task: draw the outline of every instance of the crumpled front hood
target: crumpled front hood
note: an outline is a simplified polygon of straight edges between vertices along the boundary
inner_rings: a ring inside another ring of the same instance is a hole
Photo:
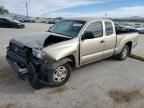
[[[34,33],[26,34],[15,38],[13,39],[20,43],[31,48],[42,48],[46,38],[47,38],[52,34],[48,32],[37,32],[39,33]]]

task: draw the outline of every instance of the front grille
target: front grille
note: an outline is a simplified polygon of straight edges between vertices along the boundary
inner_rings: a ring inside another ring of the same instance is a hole
[[[24,58],[26,62],[27,60],[27,63],[29,59],[29,55],[30,51],[29,48],[28,48],[24,46],[22,47],[17,45],[13,43],[10,43],[9,50],[10,48],[10,52],[11,51],[16,55],[22,58],[23,60]]]

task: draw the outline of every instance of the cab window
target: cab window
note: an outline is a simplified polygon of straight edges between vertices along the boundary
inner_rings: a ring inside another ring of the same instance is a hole
[[[93,22],[95,23],[91,23],[86,29],[85,32],[89,32],[93,33],[93,34],[95,38],[102,37],[103,35],[103,29],[102,22]]]
[[[111,22],[105,22],[106,35],[107,36],[109,36],[113,34],[113,26]]]

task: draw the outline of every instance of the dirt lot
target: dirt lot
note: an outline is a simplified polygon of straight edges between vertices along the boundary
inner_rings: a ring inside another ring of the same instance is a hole
[[[0,55],[0,108],[58,108],[56,107],[63,108],[144,108],[144,72],[143,70],[144,62],[129,58],[125,61],[119,61],[112,58],[107,59],[81,67],[81,68],[74,71],[71,76],[70,80],[63,86],[56,88],[45,88],[40,90],[36,90],[32,89],[28,83],[21,80],[17,78],[15,73],[9,66],[6,61],[4,56],[5,54],[5,48],[8,44],[9,39],[13,37],[19,36],[21,34],[31,32],[35,32],[46,31],[50,25],[44,24],[26,24],[26,29],[4,29],[0,28],[0,50],[1,48]]]

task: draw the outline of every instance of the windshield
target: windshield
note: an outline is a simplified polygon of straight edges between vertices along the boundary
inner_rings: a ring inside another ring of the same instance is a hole
[[[59,34],[67,36],[71,38],[72,38],[76,37],[85,23],[85,21],[71,20],[63,20],[61,21],[60,21],[54,25],[54,26],[50,28],[48,32],[56,33]]]

